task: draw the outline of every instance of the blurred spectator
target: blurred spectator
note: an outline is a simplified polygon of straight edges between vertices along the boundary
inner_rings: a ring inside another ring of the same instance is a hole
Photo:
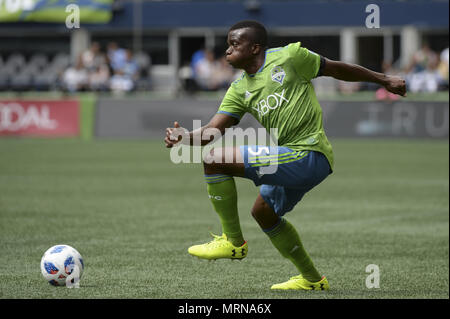
[[[213,83],[212,79],[214,75],[215,69],[215,63],[214,56],[213,52],[209,51],[210,50],[205,50],[203,58],[198,61],[195,65],[194,72],[194,76],[196,81],[200,88],[207,90],[211,90],[215,89],[215,83]]]
[[[188,70],[189,66],[186,65],[181,68],[179,74],[181,81],[187,91],[192,91],[194,87],[203,90],[215,90],[227,88],[234,78],[234,72],[232,67],[228,63],[224,56],[217,60],[216,60],[212,51],[208,50],[200,50],[193,54],[190,71]],[[192,82],[196,83],[194,86]]]
[[[181,87],[188,93],[193,93],[198,90],[198,87],[194,79],[193,69],[192,68],[189,64],[185,63],[179,70],[178,72],[178,76],[181,83]]]
[[[61,78],[64,83],[64,87],[71,92],[82,90],[105,91],[111,90],[116,93],[127,92],[140,88],[148,88],[149,72],[151,65],[150,56],[144,52],[141,52],[135,57],[131,50],[118,47],[117,43],[113,42],[109,43],[107,49],[107,54],[103,53],[98,42],[93,42],[91,47],[80,55],[75,67],[71,67],[66,70]]]
[[[90,48],[82,53],[82,61],[85,67],[88,71],[96,71],[100,65],[102,65],[106,64],[106,60],[105,55],[101,52],[99,43],[97,42],[93,42]]]
[[[134,82],[138,79],[139,73],[139,67],[136,61],[133,56],[133,54],[131,50],[126,50],[126,59],[125,61],[122,69],[124,74],[130,77],[133,81]]]
[[[71,66],[63,72],[62,80],[64,89],[70,92],[82,91],[86,89],[88,84],[88,73],[83,64],[81,56],[77,60],[75,66]]]
[[[438,73],[440,77],[440,88],[448,90],[449,86],[449,49],[448,47],[442,51],[440,55],[440,62],[438,68]]]
[[[442,51],[440,57],[441,62],[444,62],[446,65],[448,69],[449,61],[449,49],[448,47]]]
[[[133,58],[136,62],[138,69],[138,73],[136,77],[138,78],[136,85],[136,89],[143,90],[150,90],[151,86],[152,63],[151,56],[145,52],[141,51],[142,52],[134,52]]]
[[[215,62],[213,75],[212,77],[212,81],[217,89],[224,89],[228,88],[229,84],[234,80],[235,75],[233,69],[226,60],[225,56],[223,56],[220,58]]]
[[[96,91],[103,91],[108,89],[109,79],[110,73],[109,68],[105,54],[101,50],[100,46],[98,42],[93,42],[88,50],[84,51],[81,55],[81,59],[86,70],[88,74],[88,89]]]
[[[123,64],[122,68],[116,69],[112,78],[111,77],[110,86],[111,90],[115,92],[127,92],[131,91],[135,88],[139,75],[139,68],[137,62],[134,60],[133,55],[131,50],[125,50],[126,58]]]
[[[411,72],[416,73],[429,69],[435,69],[439,61],[439,58],[436,52],[433,51],[426,42],[421,46],[423,47],[413,55],[411,59],[410,63],[407,67],[406,72],[409,73]]]
[[[89,87],[91,90],[98,91],[105,91],[109,89],[109,85],[110,75],[109,67],[105,64],[101,64],[96,67],[96,69],[89,74]]]
[[[134,87],[134,84],[132,80],[128,75],[124,74],[124,70],[117,70],[111,78],[110,81],[110,89],[111,89],[113,93],[117,93],[119,94],[127,92],[132,91]]]
[[[439,55],[429,47],[427,43],[424,43],[421,49],[414,54],[409,65],[407,67],[405,71],[407,73],[406,78],[408,87],[411,92],[437,92],[439,81],[439,75],[437,71],[439,60]]]
[[[202,48],[198,50],[192,55],[191,61],[191,65],[190,66],[192,70],[193,76],[195,79],[195,74],[196,68],[198,63],[205,58],[205,50],[206,49]]]
[[[125,49],[121,48],[119,48],[116,42],[110,42],[108,45],[107,51],[107,55],[109,62],[110,65],[113,71],[123,69],[127,59],[127,54]]]

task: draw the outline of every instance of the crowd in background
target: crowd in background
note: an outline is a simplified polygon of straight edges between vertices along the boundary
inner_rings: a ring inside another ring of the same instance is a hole
[[[148,68],[150,64],[149,55],[146,62],[141,63],[136,59],[131,50],[119,47],[115,42],[109,43],[104,53],[97,42],[93,42],[90,48],[80,54],[75,64],[66,69],[62,75],[63,88],[69,92],[84,91],[98,91],[129,92],[135,90],[144,70],[148,73]]]
[[[233,69],[226,60],[224,55],[216,57],[212,50],[205,49],[200,49],[193,54],[190,64],[185,64],[181,69],[180,67],[179,77],[182,83],[182,87],[189,92],[194,92],[199,90],[206,91],[213,91],[227,89],[231,83],[242,71]]]
[[[448,47],[439,53],[432,50],[426,42],[420,50],[415,53],[412,58],[410,63],[405,70],[406,79],[409,84],[409,90],[412,92],[435,92],[443,88],[448,89],[449,71],[449,49]]]
[[[6,58],[0,57],[0,90],[24,91],[29,90],[63,90],[68,92],[93,91],[121,93],[139,90],[151,90],[151,57],[145,52],[133,52],[128,49],[120,47],[116,42],[110,42],[103,50],[98,42],[93,42],[90,47],[79,55],[73,64],[68,54],[60,53],[50,59],[45,55],[37,53],[27,60],[23,54],[11,54]],[[449,89],[449,47],[439,52],[433,51],[428,44],[424,43],[420,49],[414,53],[406,67],[401,67],[398,62],[383,62],[381,68],[383,73],[401,76],[406,79],[407,91],[412,93],[421,92],[431,93]],[[210,49],[199,49],[192,55],[190,60],[182,65],[178,72],[179,87],[189,93],[201,91],[209,91],[226,90],[229,86],[242,72],[231,67],[226,60],[223,53],[215,55]],[[332,92],[351,93],[357,91],[376,91],[376,98],[382,100],[394,100],[399,98],[377,85],[369,83],[336,81],[325,77],[318,77],[314,83],[317,92]],[[155,81],[161,80],[155,77]]]
[[[418,51],[414,53],[408,65],[403,69],[396,67],[391,63],[383,62],[382,68],[382,72],[386,74],[402,76],[405,80],[407,85],[407,91],[414,93],[423,92],[428,93],[432,93],[449,89],[449,49],[448,47],[439,53],[432,50],[427,43],[424,43]],[[396,100],[400,97],[389,92],[383,88],[379,88],[376,92],[376,98],[379,100]]]

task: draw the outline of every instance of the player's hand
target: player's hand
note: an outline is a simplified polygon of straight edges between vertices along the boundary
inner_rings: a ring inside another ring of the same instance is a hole
[[[389,92],[400,95],[405,97],[406,95],[406,84],[404,79],[398,76],[389,76],[388,74],[386,81],[385,87]]]
[[[172,148],[173,146],[181,141],[184,135],[186,130],[184,128],[180,127],[179,123],[176,121],[174,123],[174,127],[172,128],[166,128],[166,135],[164,141],[167,148]]]

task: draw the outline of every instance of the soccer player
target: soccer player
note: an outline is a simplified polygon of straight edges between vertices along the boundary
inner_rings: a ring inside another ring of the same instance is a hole
[[[203,162],[208,195],[221,222],[223,233],[207,243],[190,247],[188,251],[191,255],[210,260],[219,258],[240,259],[247,257],[248,245],[243,236],[240,225],[237,206],[237,195],[234,177],[250,178],[260,190],[251,212],[253,217],[281,255],[291,261],[300,273],[285,282],[273,285],[270,289],[317,290],[329,290],[327,278],[319,273],[305,249],[296,228],[283,216],[291,211],[307,192],[320,183],[333,171],[333,151],[322,126],[322,112],[311,82],[313,78],[320,76],[330,76],[340,80],[373,82],[385,87],[389,91],[402,96],[406,95],[405,81],[399,77],[377,73],[360,66],[327,59],[301,46],[300,42],[273,49],[267,49],[267,32],[263,25],[255,21],[244,20],[233,25],[228,32],[226,58],[232,66],[244,71],[240,77],[231,84],[217,112],[207,125],[186,134],[179,134],[183,130],[178,122],[174,122],[174,127],[166,129],[165,145],[170,148],[180,142],[192,145],[207,145],[215,136],[202,137],[202,133],[209,128],[217,129],[224,135],[225,129],[237,124],[246,112],[250,113],[269,131],[272,127],[278,130],[278,146],[266,146],[250,145],[231,147],[212,151]],[[276,165],[275,173],[264,173],[263,169],[271,165]],[[232,162],[226,162],[226,158],[233,158]]]

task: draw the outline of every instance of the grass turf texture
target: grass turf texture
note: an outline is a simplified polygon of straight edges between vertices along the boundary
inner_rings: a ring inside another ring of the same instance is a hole
[[[172,164],[162,141],[96,141],[28,139],[1,139],[0,144],[0,298],[352,298],[449,298],[449,141],[420,140],[333,140],[336,160],[335,173],[304,197],[301,203],[285,217],[298,228],[304,244],[319,270],[328,277],[332,289],[328,292],[273,292],[270,286],[297,274],[293,265],[281,257],[249,214],[258,190],[249,180],[237,179],[240,215],[244,234],[249,243],[249,256],[242,261],[221,260],[210,262],[194,258],[187,253],[188,246],[209,240],[209,231],[220,233],[218,218],[208,200],[201,164]],[[44,251],[54,244],[68,244],[76,248],[84,258],[86,267],[79,290],[51,286],[41,277],[39,263]],[[380,289],[367,289],[365,269],[370,263],[380,266]]]

